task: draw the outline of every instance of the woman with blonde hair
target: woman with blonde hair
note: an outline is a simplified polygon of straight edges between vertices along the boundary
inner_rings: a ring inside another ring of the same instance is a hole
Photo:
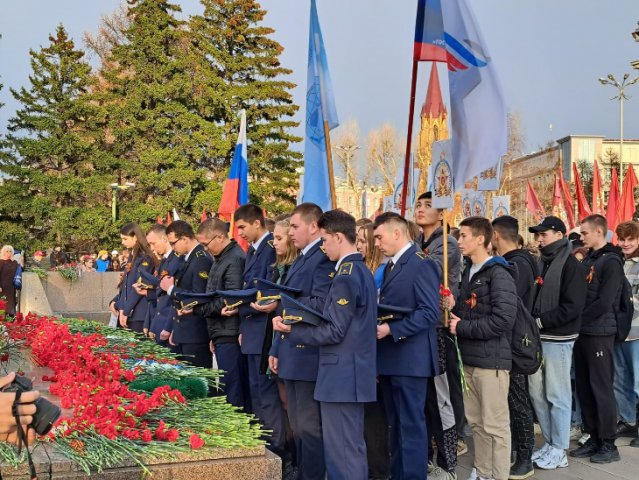
[[[18,263],[13,259],[14,253],[14,248],[9,245],[4,245],[0,251],[0,298],[4,297],[6,301],[5,315],[15,315],[16,309],[16,289],[14,283],[14,278],[18,269]]]
[[[370,223],[359,227],[357,232],[356,247],[359,252],[363,257],[366,265],[373,274],[377,288],[380,289],[383,279],[383,274],[385,263],[385,259],[379,248],[375,246],[374,227],[372,223]]]

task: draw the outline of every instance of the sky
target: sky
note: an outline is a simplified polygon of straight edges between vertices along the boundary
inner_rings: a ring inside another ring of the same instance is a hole
[[[527,154],[549,142],[571,134],[619,136],[619,104],[611,99],[617,90],[599,85],[598,78],[612,73],[620,79],[626,72],[638,77],[639,70],[631,70],[630,61],[639,60],[639,45],[630,37],[639,20],[639,0],[469,0],[502,83],[508,110],[521,115]],[[359,122],[362,145],[369,131],[389,122],[405,137],[407,128],[416,0],[316,0],[333,82],[338,113],[341,123],[353,119]],[[0,80],[5,86],[0,93],[0,102],[7,104],[0,111],[0,132],[6,132],[6,123],[18,107],[7,88],[28,85],[30,68],[28,51],[48,44],[48,36],[61,21],[78,45],[82,46],[82,32],[96,30],[102,14],[113,11],[121,0],[4,0],[0,23]],[[284,46],[281,63],[294,71],[289,79],[297,84],[293,97],[301,108],[295,118],[302,123],[304,118],[309,12],[309,0],[261,0],[261,6],[268,11],[264,24],[275,29],[274,38]],[[624,138],[639,138],[639,86],[639,82],[626,90],[630,97],[625,106]],[[416,109],[417,115],[425,96],[430,64],[420,64]],[[200,13],[199,0],[172,0],[181,6],[185,15]],[[447,95],[446,70],[441,65],[439,69],[445,100]],[[303,135],[303,124],[296,133]]]

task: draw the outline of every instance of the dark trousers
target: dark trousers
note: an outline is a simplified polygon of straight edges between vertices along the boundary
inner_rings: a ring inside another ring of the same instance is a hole
[[[136,320],[128,319],[127,324],[127,328],[137,333],[143,333],[144,324],[144,320]]]
[[[173,349],[174,353],[179,354],[179,359],[197,367],[208,368],[212,368],[212,354],[210,350],[209,342],[204,343],[184,343],[176,345]]]
[[[425,414],[429,437],[434,437],[437,448],[437,458],[435,462],[434,457],[434,451],[431,442],[428,442],[428,457],[429,461],[434,462],[439,466],[448,472],[454,472],[457,465],[457,444],[458,436],[454,414],[450,399],[450,393],[446,373],[435,378],[428,378],[428,388]]]
[[[223,390],[229,404],[242,408],[245,408],[245,401],[242,374],[243,356],[240,349],[239,342],[231,343],[215,342],[215,352],[218,368],[225,372],[221,381],[223,384]]]
[[[299,480],[324,480],[326,470],[324,456],[324,449],[322,437],[321,416],[319,402],[314,400],[315,382],[306,381],[284,380],[286,390],[288,406],[288,416],[295,439]]]
[[[590,434],[592,438],[598,441],[605,440],[614,440],[616,432],[617,414],[616,404],[613,387],[614,373],[614,359],[613,355],[615,336],[598,336],[580,335],[574,346],[576,389],[582,412],[582,419],[584,431]]]
[[[383,402],[383,398],[379,384],[377,384],[377,401],[364,404],[364,434],[368,464],[369,475],[373,478],[389,478],[390,472],[389,431],[387,420]]]
[[[393,480],[424,480],[427,464],[427,430],[424,408],[426,402],[428,379],[420,377],[390,376],[380,375],[380,381],[390,430],[391,471]]]
[[[464,428],[466,425],[466,421],[464,407],[464,395],[462,389],[461,376],[457,351],[455,347],[454,340],[448,331],[445,338],[446,362],[446,372],[448,383],[450,398],[454,413],[458,438],[464,438]]]
[[[534,420],[532,404],[528,393],[527,376],[522,374],[511,373],[508,397],[508,401],[510,412],[511,436],[512,450],[517,452],[517,459],[521,461],[530,461],[534,444]]]
[[[322,420],[322,430],[327,476],[328,480],[367,480],[368,474],[366,448],[364,437],[364,403],[342,403],[320,402]]]
[[[285,414],[282,407],[277,386],[275,379],[270,378],[266,375],[260,374],[260,370],[261,354],[248,354],[247,356],[249,388],[250,386],[251,403],[254,413],[267,430],[272,432],[267,439],[270,445],[272,451],[280,456],[284,455],[286,448]]]

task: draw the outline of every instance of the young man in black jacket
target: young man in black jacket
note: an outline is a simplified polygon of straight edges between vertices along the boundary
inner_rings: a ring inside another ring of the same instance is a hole
[[[571,382],[571,370],[573,347],[579,334],[581,315],[584,304],[586,287],[584,269],[572,254],[572,243],[565,237],[566,227],[562,220],[553,216],[548,216],[538,225],[529,228],[537,237],[540,248],[539,272],[533,292],[533,305],[531,310],[540,330],[544,362],[538,371],[529,377],[529,392],[544,439],[544,445],[534,453],[532,459],[539,468],[550,470],[569,466],[565,452],[569,447],[572,403]]]
[[[508,398],[511,419],[512,450],[517,452],[515,464],[511,466],[509,479],[514,480],[524,479],[533,475],[534,471],[531,458],[534,445],[534,426],[533,409],[528,391],[527,375],[511,371]],[[492,245],[503,258],[517,268],[514,278],[518,295],[527,309],[531,311],[537,268],[536,262],[528,250],[518,248],[519,224],[516,218],[507,215],[496,218],[492,223],[494,231],[492,241]]]
[[[474,473],[479,479],[505,480],[509,478],[511,441],[509,409],[508,405],[509,373],[512,367],[511,337],[517,313],[517,297],[512,272],[514,268],[501,257],[491,257],[487,250],[494,232],[489,220],[482,217],[469,217],[461,222],[459,245],[461,252],[470,258],[472,264],[464,271],[461,287],[450,322],[450,331],[458,337],[464,368],[465,378],[469,388],[465,406],[466,416],[472,429],[475,448]]]
[[[582,263],[587,268],[586,281],[588,282],[585,307],[583,311],[580,335],[575,345],[575,367],[576,389],[582,410],[583,429],[591,436],[585,445],[570,452],[571,456],[579,458],[589,457],[592,463],[608,463],[620,460],[619,453],[615,445],[617,412],[613,388],[614,372],[614,345],[616,333],[616,320],[614,309],[619,303],[624,274],[622,253],[620,248],[606,242],[607,222],[602,215],[590,215],[581,222],[581,234],[584,245],[591,250]]]

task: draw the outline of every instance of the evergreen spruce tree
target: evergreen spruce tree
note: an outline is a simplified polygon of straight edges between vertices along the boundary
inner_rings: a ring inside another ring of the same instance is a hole
[[[8,133],[1,146],[0,170],[5,176],[0,199],[0,228],[4,240],[23,247],[40,248],[62,243],[78,248],[94,246],[99,238],[107,236],[110,227],[108,178],[105,174],[110,168],[109,163],[94,141],[90,120],[94,115],[94,107],[85,101],[83,96],[91,87],[91,68],[83,59],[84,53],[76,49],[63,26],[59,24],[54,35],[49,36],[50,45],[38,51],[30,50],[32,72],[29,78],[30,86],[10,91],[21,106],[8,122]]]
[[[213,172],[218,180],[223,181],[232,157],[239,125],[238,111],[246,108],[250,185],[249,183],[250,200],[260,204],[273,214],[289,210],[296,200],[292,195],[297,185],[296,167],[302,154],[291,149],[291,145],[302,140],[289,132],[299,124],[291,120],[298,108],[293,102],[290,91],[295,85],[284,78],[292,71],[281,66],[279,59],[283,47],[269,36],[275,31],[262,24],[266,13],[255,0],[201,0],[204,10],[203,14],[191,17],[189,24],[191,40],[191,70],[193,74],[195,108],[201,116],[218,127],[218,136],[211,137],[204,165]]]
[[[179,7],[165,0],[130,0],[128,13],[130,22],[124,33],[125,42],[114,46],[100,73],[101,82],[93,97],[102,107],[105,149],[119,162],[113,181],[132,181],[137,185],[120,198],[121,214],[120,223],[128,221],[144,222],[151,221],[175,207],[180,214],[193,214],[204,206],[196,202],[196,197],[215,190],[219,199],[220,186],[207,178],[207,172],[202,166],[210,139],[219,136],[215,125],[204,120],[192,107],[192,82],[188,62],[188,41],[183,23],[176,18]]]

